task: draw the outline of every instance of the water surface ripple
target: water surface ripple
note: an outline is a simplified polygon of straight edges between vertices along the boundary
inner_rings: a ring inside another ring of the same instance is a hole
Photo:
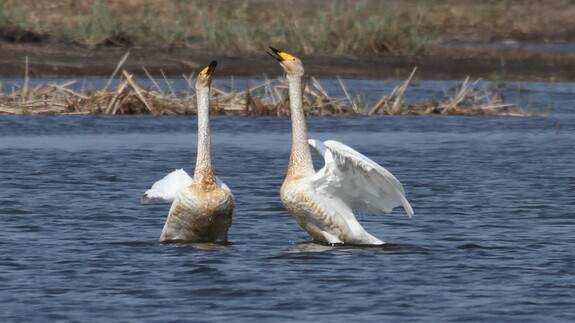
[[[246,321],[256,318],[265,321],[402,321],[575,320],[575,167],[575,114],[562,113],[560,127],[550,118],[387,117],[355,118],[312,118],[308,120],[312,138],[337,139],[352,146],[386,167],[403,183],[416,215],[410,220],[400,208],[385,216],[362,215],[360,220],[369,232],[389,242],[389,246],[368,248],[323,246],[310,242],[308,236],[282,208],[278,192],[286,170],[290,136],[289,118],[212,117],[215,171],[235,193],[237,206],[228,246],[200,245],[161,245],[157,241],[169,207],[164,204],[139,205],[140,196],[151,184],[175,168],[191,170],[195,161],[196,117],[147,117],[49,116],[0,118],[0,247],[1,321],[165,321]]]

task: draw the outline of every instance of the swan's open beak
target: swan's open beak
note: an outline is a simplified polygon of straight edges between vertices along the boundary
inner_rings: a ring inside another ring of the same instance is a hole
[[[267,53],[273,58],[279,62],[283,62],[284,60],[280,55],[281,51],[278,50],[270,46],[269,48],[273,52],[271,53],[267,51],[265,52]]]
[[[206,74],[209,75],[211,75],[215,69],[215,68],[217,65],[217,61],[213,60],[209,65],[207,68]]]
[[[217,66],[217,61],[213,60],[209,65],[210,66],[205,67],[202,71],[200,71],[199,75],[203,75],[210,76],[213,72],[214,71],[216,66]]]
[[[267,51],[266,51],[270,56],[276,60],[281,63],[287,60],[295,59],[294,58],[294,56],[285,52],[278,50],[270,46],[269,48],[270,48],[273,53],[273,54]]]

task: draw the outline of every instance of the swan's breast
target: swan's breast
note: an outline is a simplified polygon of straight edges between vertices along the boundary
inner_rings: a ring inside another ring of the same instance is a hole
[[[231,224],[234,205],[234,201],[231,193],[215,185],[213,189],[207,190],[193,185],[181,191],[171,207],[162,235],[161,240],[172,240],[176,239],[190,241],[208,241],[227,240],[227,232]]]
[[[286,180],[282,186],[280,193],[281,199],[284,206],[300,225],[305,230],[313,236],[317,240],[325,240],[322,232],[328,232],[333,235],[343,238],[347,226],[339,220],[339,215],[335,211],[324,205],[320,196],[316,193],[311,184],[304,180],[300,180],[290,181]]]

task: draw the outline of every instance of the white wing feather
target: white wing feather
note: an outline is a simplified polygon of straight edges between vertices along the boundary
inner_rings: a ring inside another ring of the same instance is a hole
[[[329,140],[323,143],[315,140],[309,140],[309,144],[317,150],[324,158],[326,165],[314,176],[314,183],[318,190],[323,191],[326,195],[340,199],[346,203],[351,209],[369,213],[388,213],[398,206],[402,206],[411,218],[413,211],[405,196],[404,190],[401,184],[390,172],[367,157],[351,148],[337,141]]]
[[[233,196],[233,195],[231,191],[227,185],[216,176],[216,182],[218,186],[227,191],[231,194],[232,194],[232,198]]]
[[[314,199],[318,206],[327,212],[332,219],[334,223],[340,223],[340,229],[343,231],[346,238],[346,243],[359,244],[372,244],[376,245],[383,244],[384,242],[368,233],[361,225],[358,221],[348,203],[348,202],[341,198],[326,194],[316,194]],[[324,238],[330,243],[343,243],[337,237],[324,230],[323,233]],[[342,221],[338,220],[338,217],[341,217]]]
[[[325,162],[325,164],[329,164],[334,162],[332,152],[326,148],[326,146],[321,141],[313,139],[308,139],[308,144],[315,149],[316,149],[319,154],[324,158]]]
[[[145,192],[141,199],[141,204],[146,203],[151,200],[158,200],[168,202],[172,202],[176,197],[180,191],[191,184],[193,179],[182,169],[177,169],[170,173],[160,180],[154,183],[150,189]]]
[[[179,192],[192,183],[193,179],[182,169],[177,169],[170,173],[160,180],[154,183],[150,189],[145,192],[141,199],[141,203],[144,204],[152,200],[157,200],[167,202],[173,202]],[[231,193],[229,187],[216,176],[216,184]]]

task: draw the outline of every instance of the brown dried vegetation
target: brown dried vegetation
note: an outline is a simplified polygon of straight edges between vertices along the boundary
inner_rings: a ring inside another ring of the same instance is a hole
[[[51,84],[28,88],[28,76],[21,88],[6,95],[0,87],[0,114],[109,114],[193,115],[197,113],[195,94],[180,95],[171,90],[163,91],[156,81],[144,70],[154,85],[147,89],[138,84],[133,75],[121,67],[128,57],[127,53],[120,62],[105,86],[100,91],[76,91],[70,88],[74,81],[62,84]],[[309,78],[304,94],[304,106],[307,115],[324,116],[423,114],[460,115],[491,115],[524,116],[532,115],[511,104],[505,103],[499,94],[485,89],[476,89],[476,83],[470,83],[468,78],[458,87],[453,96],[409,105],[404,104],[404,95],[417,69],[416,67],[409,77],[389,94],[381,97],[373,107],[363,106],[350,96],[344,84],[339,80],[346,98],[332,98],[315,78]],[[212,94],[211,115],[284,116],[290,115],[288,87],[283,78],[275,80],[267,80],[256,86],[240,91],[236,90],[226,91],[213,87]],[[121,69],[116,88],[108,91],[109,86]],[[191,75],[185,79],[192,90],[193,79]]]

